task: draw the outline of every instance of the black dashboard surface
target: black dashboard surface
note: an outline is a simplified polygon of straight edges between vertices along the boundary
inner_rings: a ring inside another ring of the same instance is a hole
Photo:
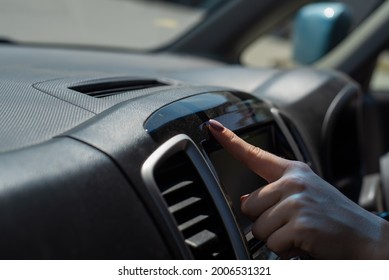
[[[233,184],[226,190],[222,172],[222,160],[215,160],[213,153],[220,150],[207,132],[206,123],[210,118],[217,119],[242,136],[282,156],[307,162],[317,172],[330,181],[343,181],[359,172],[358,160],[346,169],[332,167],[332,162],[356,153],[359,148],[358,143],[345,147],[336,140],[344,137],[353,138],[358,132],[358,111],[359,89],[351,80],[337,73],[302,69],[283,71],[268,69],[248,69],[195,58],[163,54],[133,54],[12,46],[1,46],[0,51],[2,62],[0,69],[0,205],[0,258],[95,259],[242,258],[274,258],[261,242],[254,240],[247,229],[248,225],[239,214]],[[183,196],[189,188],[195,191],[189,196]],[[345,185],[345,190],[353,185]]]

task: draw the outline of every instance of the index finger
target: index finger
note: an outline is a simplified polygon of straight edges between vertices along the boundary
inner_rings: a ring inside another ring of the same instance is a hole
[[[254,172],[269,182],[273,182],[281,178],[290,164],[290,161],[279,157],[246,142],[230,130],[225,127],[220,123],[214,120],[209,120],[209,128],[212,134],[219,143],[234,157],[245,165]]]

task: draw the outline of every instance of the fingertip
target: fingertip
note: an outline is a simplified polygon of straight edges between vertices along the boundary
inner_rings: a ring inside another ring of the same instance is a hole
[[[246,216],[246,208],[247,206],[245,202],[246,202],[250,195],[251,194],[244,194],[246,195],[242,195],[240,198],[240,206],[241,212],[245,214]],[[253,220],[250,216],[249,219],[253,221]]]
[[[249,194],[244,194],[246,195],[242,195],[240,198],[240,202],[242,203],[251,195]]]
[[[214,131],[221,132],[222,132],[225,128],[221,123],[213,119],[210,119],[208,122],[210,128],[214,130]]]

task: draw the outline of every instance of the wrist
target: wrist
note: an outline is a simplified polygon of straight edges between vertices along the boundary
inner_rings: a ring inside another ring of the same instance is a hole
[[[378,247],[376,249],[377,254],[375,255],[378,256],[374,259],[384,259],[389,260],[389,223],[387,220],[383,219],[382,218],[381,233],[380,231],[381,236],[380,241],[382,241],[378,243]]]
[[[378,231],[376,237],[374,241],[369,244],[372,246],[368,246],[369,250],[366,253],[367,259],[373,259],[377,260],[381,259],[384,260],[389,260],[389,222],[385,219],[384,219],[380,217],[378,219],[379,228],[378,226]]]

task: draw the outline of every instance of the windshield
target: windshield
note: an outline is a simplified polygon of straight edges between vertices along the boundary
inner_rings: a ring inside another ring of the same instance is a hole
[[[27,43],[40,43],[80,45],[148,50],[164,46],[178,37],[200,22],[212,11],[229,1],[223,0],[0,0],[0,40]]]

